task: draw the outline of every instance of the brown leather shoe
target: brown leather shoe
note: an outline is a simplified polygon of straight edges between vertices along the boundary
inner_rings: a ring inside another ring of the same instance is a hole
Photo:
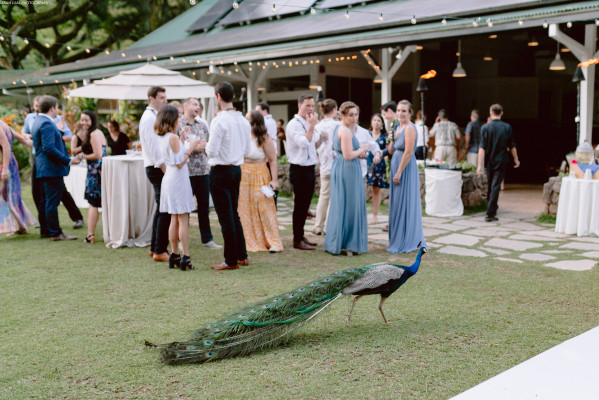
[[[75,240],[78,238],[74,236],[68,236],[63,233],[59,234],[61,235],[55,237],[51,237],[51,241],[62,241],[71,240]]]
[[[303,240],[301,241],[293,244],[293,247],[300,250],[315,250],[315,248],[311,246],[310,246]]]
[[[317,246],[317,243],[309,241],[309,240],[304,237],[303,240],[307,245],[315,247]]]
[[[153,251],[149,251],[148,255],[150,255],[148,256],[152,258],[154,254]]]
[[[223,263],[211,266],[211,269],[219,271],[222,270],[229,270],[238,269],[239,267],[239,265],[238,264],[234,265],[226,265],[226,263],[224,261]]]
[[[243,266],[247,266],[249,265],[249,261],[247,258],[243,260],[239,260],[238,263],[238,265]]]
[[[159,254],[154,254],[152,257],[154,261],[161,262],[168,262],[169,260],[169,254],[166,252]]]

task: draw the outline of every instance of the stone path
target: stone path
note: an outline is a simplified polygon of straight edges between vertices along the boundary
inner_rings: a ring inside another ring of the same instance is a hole
[[[498,217],[499,221],[490,223],[484,221],[485,213],[456,217],[423,217],[424,234],[429,248],[444,254],[485,259],[501,262],[520,264],[535,262],[546,267],[577,271],[591,270],[599,261],[599,237],[579,237],[554,232],[554,224],[537,224],[536,219],[543,209],[541,200],[542,188],[529,185],[508,185],[500,196]],[[293,203],[291,198],[279,197],[277,210],[279,227],[282,236],[291,236]],[[388,233],[383,230],[388,221],[388,215],[378,215],[378,225],[368,225],[369,243],[385,247],[388,243]],[[306,221],[305,230],[308,237],[315,237],[311,234],[314,224],[314,219]],[[211,211],[211,220],[216,221],[216,213]],[[368,221],[372,220],[372,215],[368,214]],[[315,213],[315,205],[310,210]]]
[[[547,267],[577,271],[591,270],[599,261],[599,237],[579,237],[554,232],[554,224],[536,224],[537,218],[544,208],[541,199],[542,189],[532,190],[530,185],[509,185],[500,195],[498,221],[490,223],[484,221],[485,213],[478,213],[473,215],[456,217],[423,217],[424,234],[429,248],[441,253],[467,257],[484,258],[500,262],[521,264],[535,262]],[[283,235],[291,231],[291,214],[293,206],[292,200],[288,198],[280,198],[278,207],[279,225]],[[378,224],[368,226],[370,243],[386,246],[388,242],[388,233],[382,231],[388,221],[388,216],[378,215]],[[311,234],[314,223],[312,219],[306,222],[306,233]],[[372,220],[372,215],[368,214],[368,221]],[[315,206],[310,210],[315,213]]]

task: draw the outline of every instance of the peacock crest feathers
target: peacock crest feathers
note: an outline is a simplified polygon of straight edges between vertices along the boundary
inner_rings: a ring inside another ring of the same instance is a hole
[[[284,293],[244,307],[234,311],[213,322],[207,324],[193,332],[192,338],[186,341],[154,346],[161,347],[162,360],[170,364],[197,363],[249,354],[257,350],[272,347],[279,343],[290,333],[302,326],[340,296],[343,289],[349,286],[371,269],[387,263],[381,263],[338,271]],[[146,344],[152,346],[148,341]]]

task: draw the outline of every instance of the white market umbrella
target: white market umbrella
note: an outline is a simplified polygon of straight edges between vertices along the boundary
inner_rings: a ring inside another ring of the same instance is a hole
[[[214,90],[212,86],[204,82],[186,77],[180,73],[163,68],[148,63],[141,67],[121,72],[113,77],[101,80],[96,80],[91,84],[71,90],[69,94],[70,97],[80,97],[102,99],[133,100],[147,100],[147,90],[153,86],[160,86],[166,89],[167,99],[184,99],[189,97],[204,98],[213,98]]]

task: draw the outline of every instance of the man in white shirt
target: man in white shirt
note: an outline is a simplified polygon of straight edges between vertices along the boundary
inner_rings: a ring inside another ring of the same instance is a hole
[[[290,181],[293,186],[294,196],[294,208],[292,217],[293,225],[293,247],[302,250],[314,250],[315,243],[307,241],[304,235],[304,227],[311,200],[315,189],[315,165],[317,161],[316,149],[315,145],[317,140],[314,134],[314,129],[318,121],[318,115],[315,111],[315,103],[313,95],[301,94],[298,100],[298,112],[288,123],[286,129],[287,144],[286,151],[290,165],[289,174]]]
[[[215,85],[215,102],[219,112],[211,123],[209,140],[205,149],[211,169],[209,177],[210,187],[215,209],[220,223],[224,241],[224,255],[225,259],[223,263],[210,266],[215,270],[239,269],[239,265],[249,265],[243,230],[238,213],[239,186],[241,179],[241,166],[244,162],[244,156],[250,152],[251,129],[250,124],[240,112],[236,111],[232,104],[234,96],[233,86],[227,82],[220,82]]]
[[[155,199],[157,206],[153,220],[152,231],[151,246],[149,255],[156,261],[168,261],[169,257],[167,252],[168,240],[168,232],[170,224],[170,214],[166,213],[160,213],[160,193],[162,180],[166,169],[159,146],[159,138],[154,131],[154,125],[159,109],[167,103],[167,99],[165,89],[161,87],[155,86],[148,89],[148,99],[149,103],[141,118],[139,126],[139,133],[146,174],[154,189],[155,193]]]
[[[324,115],[322,120],[315,126],[314,131],[317,138],[317,142],[318,146],[316,146],[319,164],[320,188],[314,227],[312,233],[316,235],[321,235],[326,228],[327,217],[330,199],[330,180],[331,170],[335,155],[332,149],[333,135],[339,122],[334,119],[337,113],[337,104],[335,100],[331,99],[326,99],[320,103],[321,111]]]
[[[277,134],[277,124],[276,122],[270,113],[270,108],[269,104],[265,102],[260,102],[254,109],[258,111],[264,116],[265,125],[267,129],[267,132],[273,141],[275,145],[275,152],[277,149],[277,141],[278,143]]]
[[[438,116],[430,132],[430,136],[435,138],[435,145],[434,158],[442,161],[447,160],[448,164],[453,165],[457,163],[457,158],[456,141],[461,137],[458,125],[449,120],[446,110],[442,109],[438,112]]]

